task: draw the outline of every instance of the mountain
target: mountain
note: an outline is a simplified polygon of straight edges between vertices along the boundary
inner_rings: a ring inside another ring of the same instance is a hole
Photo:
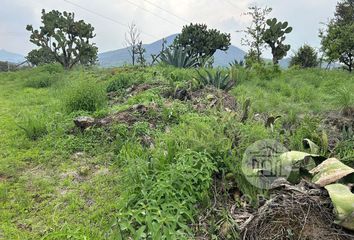
[[[123,48],[117,50],[105,52],[98,55],[99,62],[101,66],[106,67],[120,66],[131,62],[131,58],[128,51],[128,48]],[[242,50],[232,45],[227,49],[229,50],[225,52],[218,50],[214,55],[214,66],[226,66],[235,59],[239,61],[243,59],[246,53]],[[145,57],[148,62],[151,62],[151,54],[157,54],[161,51],[162,39],[149,44],[144,44],[144,48],[146,49]],[[167,45],[171,45],[177,35],[177,34],[166,37]]]
[[[25,61],[25,57],[19,54],[14,53],[6,51],[7,50],[0,49],[0,61],[16,63],[20,63],[24,61]]]

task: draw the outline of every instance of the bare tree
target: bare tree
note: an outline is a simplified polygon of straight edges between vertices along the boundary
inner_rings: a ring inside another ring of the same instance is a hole
[[[138,45],[140,41],[140,32],[135,23],[131,23],[128,27],[128,31],[125,35],[125,43],[132,60],[132,64],[135,65]]]
[[[249,47],[252,52],[256,54],[256,60],[257,62],[261,62],[261,58],[262,52],[265,47],[265,43],[263,39],[263,37],[266,27],[266,17],[272,10],[273,9],[267,7],[263,8],[261,8],[256,5],[255,5],[248,8],[248,12],[244,13],[246,15],[251,17],[252,18],[251,25],[248,27],[243,31],[245,35],[241,40],[242,41],[242,45],[247,46]]]

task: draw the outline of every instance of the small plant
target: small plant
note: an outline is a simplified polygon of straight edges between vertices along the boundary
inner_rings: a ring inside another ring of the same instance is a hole
[[[125,89],[131,85],[132,84],[131,75],[125,74],[119,74],[112,80],[110,82],[107,87],[106,91],[108,92],[112,92],[121,91]]]
[[[216,72],[212,72],[211,70],[205,70],[205,74],[203,74],[197,70],[197,72],[199,76],[198,80],[201,86],[213,86],[219,89],[223,90],[228,91],[234,86],[236,82],[232,79],[230,78],[229,74],[225,74],[220,70],[216,70]]]
[[[68,85],[63,94],[63,100],[65,109],[69,112],[80,111],[80,110],[84,111],[93,112],[102,109],[106,104],[106,94],[102,86],[92,80],[79,80],[73,82]]]
[[[163,63],[174,66],[178,68],[185,68],[196,67],[198,64],[198,58],[189,56],[187,51],[180,47],[176,47],[174,48],[170,48],[161,53],[160,60]]]
[[[45,88],[49,87],[57,81],[58,77],[58,75],[54,74],[50,74],[45,72],[41,72],[33,76],[32,76],[26,80],[25,85],[25,87],[36,88]]]
[[[36,140],[40,138],[48,133],[46,120],[43,115],[39,114],[34,115],[30,115],[29,113],[23,117],[23,119],[19,125],[18,123],[18,127],[22,129],[25,133],[27,137],[28,138],[32,140]]]
[[[335,91],[335,96],[334,100],[335,100],[337,106],[344,110],[350,107],[354,104],[354,99],[352,95],[352,91],[351,91],[345,87],[342,87]]]
[[[245,65],[243,60],[237,61],[239,60],[234,59],[236,60],[234,60],[231,62],[229,64],[230,67],[244,67],[244,65]]]

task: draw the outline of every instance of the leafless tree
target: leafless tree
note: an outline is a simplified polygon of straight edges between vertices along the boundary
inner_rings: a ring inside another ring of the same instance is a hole
[[[135,23],[131,23],[128,27],[128,31],[125,35],[125,43],[132,60],[132,64],[135,65],[136,60],[137,48],[140,41],[140,32]]]

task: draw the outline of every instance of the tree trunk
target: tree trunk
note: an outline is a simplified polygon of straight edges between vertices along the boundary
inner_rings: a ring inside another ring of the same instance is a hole
[[[274,65],[276,65],[280,62],[278,60],[274,55],[272,59]]]

